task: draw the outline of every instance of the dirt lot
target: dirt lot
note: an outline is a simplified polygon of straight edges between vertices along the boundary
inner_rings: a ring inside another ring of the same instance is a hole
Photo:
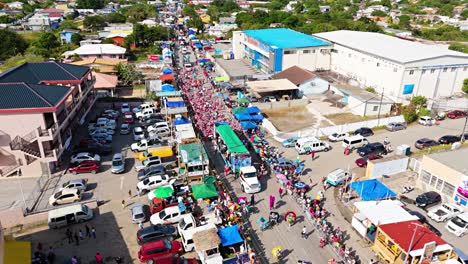
[[[299,106],[297,107],[286,108],[267,110],[262,110],[262,113],[266,115],[268,119],[272,122],[279,131],[287,132],[296,131],[308,127],[313,126],[317,121],[314,115],[309,112],[306,107]]]
[[[373,118],[371,117],[364,117],[356,115],[349,113],[344,113],[340,114],[336,114],[324,116],[328,119],[337,125],[349,123],[364,121]]]

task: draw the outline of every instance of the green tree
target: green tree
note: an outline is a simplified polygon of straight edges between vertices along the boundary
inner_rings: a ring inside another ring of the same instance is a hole
[[[196,30],[203,33],[204,31],[204,24],[200,18],[198,17],[197,17],[189,20],[189,26],[198,29]]]
[[[74,10],[73,12],[69,13],[65,16],[66,20],[73,20],[79,16],[79,15],[78,11]]]
[[[371,14],[371,16],[373,16],[386,17],[387,15],[387,13],[381,10],[374,10]]]
[[[80,9],[102,9],[105,5],[105,4],[104,0],[77,0],[77,4]]]
[[[468,9],[464,9],[461,13],[460,16],[464,18],[464,19],[468,19]]]
[[[425,106],[427,102],[427,98],[424,96],[414,96],[411,100],[411,104],[416,105],[414,106],[420,107]]]
[[[449,47],[450,50],[458,51],[459,52],[468,53],[468,45],[456,42],[452,43],[451,43]]]
[[[18,55],[8,58],[0,68],[0,71],[3,71],[27,62],[40,62],[44,61],[44,57],[38,56],[39,55],[30,54],[26,53],[25,55],[18,54]]]
[[[77,23],[75,21],[71,20],[66,20],[62,21],[57,29],[58,31],[62,31],[64,29],[78,29]]]
[[[41,33],[36,41],[34,41],[32,46],[34,47],[32,50],[34,54],[37,54],[46,57],[51,57],[54,51],[54,49],[60,46],[60,43],[57,37],[54,33],[50,32],[43,32],[45,33]]]
[[[462,91],[467,94],[468,94],[468,79],[465,79],[463,83]]]
[[[76,33],[72,35],[71,38],[71,43],[73,43],[75,45],[80,45],[80,41],[82,40],[82,36],[80,34]]]
[[[187,5],[183,8],[182,13],[183,14],[192,18],[194,18],[198,16],[195,10],[193,5]]]
[[[89,28],[93,31],[96,31],[102,28],[106,25],[104,18],[101,16],[86,16],[86,17],[83,22],[83,26],[87,28]]]
[[[416,106],[412,104],[408,104],[410,105],[404,106],[402,108],[402,114],[404,118],[406,123],[409,124],[416,121],[418,118],[418,116],[416,110]]]
[[[0,24],[8,24],[12,22],[12,20],[9,16],[3,15],[4,16],[0,16]]]
[[[105,21],[109,23],[124,23],[126,22],[126,18],[123,14],[119,13],[112,13],[105,16]]]
[[[399,25],[404,28],[406,28],[410,25],[411,19],[411,17],[407,15],[401,15],[399,18]]]
[[[24,38],[20,35],[15,32],[12,31],[7,29],[0,29],[0,58],[5,60],[9,58],[18,54],[23,54],[26,50],[27,49],[28,45]]]
[[[141,75],[137,70],[135,65],[134,64],[120,63],[115,66],[115,68],[118,76],[120,80],[123,85],[130,85],[141,77]]]

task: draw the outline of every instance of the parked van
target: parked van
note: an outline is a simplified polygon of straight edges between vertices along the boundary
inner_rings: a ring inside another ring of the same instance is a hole
[[[172,148],[173,147],[167,146],[159,146],[161,147],[150,148],[147,150],[138,154],[138,159],[142,161],[146,159],[151,156],[158,156],[162,158],[170,157],[174,155]]]
[[[342,184],[350,178],[348,173],[346,172],[342,169],[335,169],[335,170],[331,172],[327,175],[326,182],[333,186],[341,185]]]
[[[366,138],[364,136],[360,135],[355,135],[353,136],[347,137],[343,140],[342,145],[345,149],[347,146],[349,149],[353,149],[364,146],[366,144],[368,144],[368,142]]]
[[[57,228],[66,226],[71,224],[84,222],[93,218],[93,212],[88,206],[81,204],[76,205],[72,205],[49,211],[48,216],[48,224],[50,228]]]
[[[296,151],[300,154],[309,154],[313,151],[317,152],[320,151],[328,151],[332,148],[331,147],[328,143],[322,141],[314,137],[309,137],[305,138],[302,138],[297,141],[295,147]]]
[[[216,225],[212,223],[186,230],[184,230],[180,231],[181,240],[184,248],[185,252],[189,252],[193,250],[194,248],[193,236],[195,233],[207,230],[213,229],[217,229]]]
[[[460,237],[461,237],[467,233],[468,233],[468,212],[465,212],[451,219],[446,225],[446,229],[450,232]]]

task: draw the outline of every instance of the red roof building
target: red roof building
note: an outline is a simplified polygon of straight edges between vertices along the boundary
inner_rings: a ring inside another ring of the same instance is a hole
[[[406,257],[409,251],[408,263],[414,264],[417,263],[431,263],[424,259],[424,255],[428,258],[432,258],[433,256],[437,256],[439,261],[455,258],[455,254],[452,253],[452,247],[445,241],[432,231],[416,220],[381,225],[379,225],[374,243],[372,248],[383,262],[396,263],[405,263]],[[429,250],[431,243],[433,246],[433,250]]]

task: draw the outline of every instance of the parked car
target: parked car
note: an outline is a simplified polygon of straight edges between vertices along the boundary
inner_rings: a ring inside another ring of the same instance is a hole
[[[123,121],[125,123],[131,124],[134,123],[134,118],[132,113],[130,112],[126,112],[125,114],[124,112]]]
[[[354,135],[360,135],[366,137],[374,135],[373,131],[372,130],[372,129],[366,127],[362,127],[354,131]]]
[[[131,109],[128,103],[123,103],[121,107],[121,112],[122,114],[127,112],[131,112]]]
[[[177,230],[174,226],[170,225],[166,225],[159,224],[155,225],[151,225],[142,229],[137,230],[137,243],[140,245],[150,242],[165,239],[173,240],[177,235]]]
[[[418,123],[425,126],[431,126],[435,124],[436,122],[437,121],[433,118],[428,116],[423,116],[419,118]]]
[[[148,168],[152,166],[161,165],[166,166],[166,169],[173,166],[174,164],[177,160],[175,156],[168,157],[166,158],[162,158],[158,156],[153,156],[149,157],[143,161],[136,160],[135,163],[135,169],[137,172],[143,169],[144,169]]]
[[[130,209],[131,213],[132,221],[135,225],[136,224],[142,223],[146,221],[145,206],[142,204],[133,204]]]
[[[166,170],[164,166],[158,165],[160,166],[154,166],[138,171],[137,178],[140,182],[141,181],[151,176],[162,175],[166,175]]]
[[[251,102],[258,102],[258,98],[252,95],[247,95],[246,98]]]
[[[100,167],[97,161],[93,160],[88,160],[78,163],[71,163],[71,164],[68,170],[71,173],[75,175],[79,173],[90,173],[95,174],[99,171],[99,167]]]
[[[58,190],[61,191],[65,189],[77,189],[83,192],[86,191],[87,187],[87,179],[72,179],[74,180],[70,180],[62,184],[61,188]]]
[[[366,156],[370,154],[378,154],[378,155],[382,154],[386,154],[386,150],[384,145],[383,144],[379,142],[374,142],[376,143],[371,143],[367,144],[362,147],[357,148],[357,152],[361,157]]]
[[[142,152],[152,147],[157,147],[168,141],[163,140],[163,139],[156,135],[157,136],[152,137],[148,139],[141,139],[140,141],[136,142],[131,145],[131,150],[134,152]]]
[[[275,166],[284,167],[290,167],[295,165],[293,161],[289,159],[283,158],[278,158],[276,162],[274,164]]]
[[[168,207],[155,214],[154,214],[150,217],[150,221],[152,225],[161,224],[172,224],[177,223],[185,216],[186,212],[182,212],[178,206],[174,206],[172,207]]]
[[[415,147],[418,149],[423,149],[427,147],[430,147],[439,145],[439,143],[434,140],[426,138],[424,138],[417,140],[415,143]]]
[[[451,144],[457,142],[459,142],[461,140],[460,137],[452,135],[445,135],[438,139],[438,143],[441,144]]]
[[[98,128],[90,132],[89,133],[90,136],[97,134],[103,134],[114,135],[115,131],[109,128]]]
[[[135,127],[133,130],[133,137],[135,141],[137,141],[145,138],[145,134],[142,128],[140,127]]]
[[[395,131],[402,130],[406,129],[406,127],[403,123],[395,122],[390,122],[392,123],[388,123],[386,127],[387,130],[392,132]]]
[[[465,134],[460,134],[460,138],[466,140],[468,140],[468,133],[463,133]]]
[[[332,133],[332,134],[328,136],[329,141],[332,142],[336,142],[341,141],[350,136],[349,135],[349,134],[345,132],[342,132],[338,133]]]
[[[287,139],[282,142],[283,147],[290,148],[290,147],[294,147],[298,139],[300,139],[300,137],[292,137]]]
[[[168,175],[154,175],[156,176],[151,176],[137,183],[137,188],[140,192],[144,193],[162,186],[168,185],[172,185],[175,181],[175,179],[170,179]]]
[[[110,144],[106,144],[94,143],[95,142],[91,143],[86,146],[79,146],[73,150],[73,154],[85,152],[101,155],[110,155],[108,154],[112,153],[112,147]]]
[[[464,212],[464,209],[459,206],[455,204],[454,204],[445,203],[441,205],[428,211],[428,216],[435,221],[438,222],[446,221]]]
[[[165,128],[169,130],[170,129],[168,123],[166,122],[160,122],[156,123],[152,125],[151,125],[147,128],[147,132],[155,131]]]
[[[78,202],[81,200],[81,191],[77,189],[65,189],[63,190],[58,192],[52,195],[49,199],[49,204],[53,206],[69,203]]]
[[[111,143],[112,143],[113,139],[113,137],[112,135],[104,134],[95,134],[90,137],[96,140],[96,141],[104,144]]]
[[[162,127],[164,128],[159,128],[155,130],[153,130],[148,133],[148,137],[152,137],[157,136],[162,137],[166,137],[170,136],[171,132],[169,128],[168,128]]]
[[[166,256],[168,257],[159,258],[157,259],[157,263],[160,264],[198,264],[199,262],[198,260],[194,258],[190,258],[188,259],[183,257],[171,256]]]
[[[140,249],[137,254],[140,261],[148,264],[152,264],[156,263],[157,258],[177,254],[181,254],[183,249],[182,247],[182,243],[178,241],[174,240],[160,240],[158,241],[150,242],[142,245]]]
[[[375,154],[368,154],[367,156],[360,158],[355,161],[356,165],[360,167],[366,167],[367,165],[368,160],[372,160],[381,159],[382,157],[381,155]]]
[[[425,193],[424,193],[417,196],[415,201],[415,205],[421,208],[427,208],[428,206],[436,204],[441,202],[441,195],[438,193],[434,191],[430,191]]]
[[[448,112],[447,115],[448,118],[453,119],[465,117],[467,116],[467,112],[466,112],[459,110],[453,110],[455,111]]]
[[[70,160],[70,163],[80,163],[84,161],[90,160],[95,161],[100,161],[101,159],[99,155],[93,153],[85,152],[81,152],[73,155],[72,156]]]
[[[125,123],[121,124],[120,130],[120,134],[122,135],[126,135],[130,133],[131,129],[130,125],[128,123]]]
[[[122,153],[117,153],[113,155],[112,162],[111,173],[115,173],[115,174],[124,172],[125,170],[125,162]]]
[[[104,110],[103,114],[102,115],[113,117],[111,118],[114,119],[119,118],[117,117],[121,114],[118,111],[109,109],[108,110]]]

